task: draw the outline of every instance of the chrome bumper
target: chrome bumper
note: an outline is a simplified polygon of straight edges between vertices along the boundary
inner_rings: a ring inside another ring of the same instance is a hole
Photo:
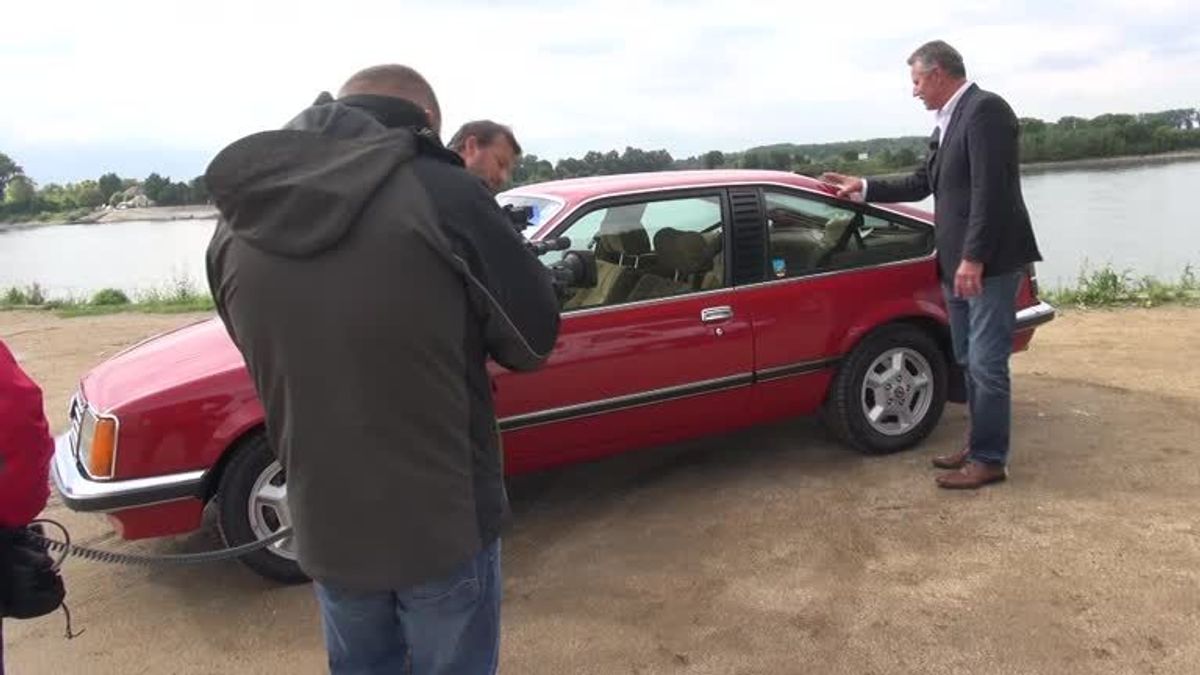
[[[101,481],[92,480],[84,475],[77,462],[68,435],[64,434],[56,438],[52,475],[55,486],[65,504],[73,510],[87,512],[104,512],[202,496],[204,471],[198,471],[129,480]]]
[[[1029,330],[1048,322],[1054,319],[1056,314],[1055,308],[1046,302],[1041,302],[1034,306],[1018,311],[1016,315],[1015,331]]]

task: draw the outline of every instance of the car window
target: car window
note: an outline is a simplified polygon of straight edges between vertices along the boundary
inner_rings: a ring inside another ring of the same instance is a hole
[[[859,227],[855,240],[857,244],[833,255],[830,262],[832,267],[861,267],[922,257],[932,253],[934,244],[934,232],[931,226],[906,223],[867,214]]]
[[[565,310],[642,301],[720,288],[725,285],[722,208],[719,195],[700,196],[650,200],[595,208],[574,221],[560,236],[570,237],[573,249],[588,248],[596,254],[598,283],[594,288],[576,290],[564,303]]]
[[[763,193],[767,219],[770,272],[774,278],[788,278],[837,269],[860,267],[924,256],[932,250],[932,228],[890,220],[798,195],[768,190]]]

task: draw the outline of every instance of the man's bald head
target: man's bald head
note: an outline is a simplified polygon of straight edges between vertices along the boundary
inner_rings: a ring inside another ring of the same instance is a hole
[[[440,134],[441,122],[440,106],[432,88],[422,75],[412,68],[402,65],[390,64],[370,67],[355,73],[344,83],[339,91],[339,97],[365,94],[394,97],[407,100],[418,105],[424,109],[430,118],[430,124],[434,131]]]

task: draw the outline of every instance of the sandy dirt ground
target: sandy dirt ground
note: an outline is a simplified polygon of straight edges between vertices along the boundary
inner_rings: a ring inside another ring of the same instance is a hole
[[[215,206],[209,205],[184,205],[182,206],[165,206],[122,209],[110,209],[90,217],[95,219],[90,222],[103,223],[110,223],[136,221],[210,219],[216,218],[219,214]]]
[[[1009,483],[974,493],[948,493],[935,489],[929,456],[955,448],[964,431],[964,409],[951,405],[932,438],[913,451],[884,457],[863,458],[831,442],[816,421],[800,420],[519,479],[513,485],[515,524],[504,543],[505,586],[502,672],[511,674],[788,673],[851,674],[1200,673],[1200,381],[1191,367],[1200,361],[1200,308],[1107,311],[1066,313],[1039,331],[1031,351],[1014,357],[1014,452]],[[325,667],[316,607],[309,586],[279,587],[232,562],[182,569],[125,568],[71,559],[65,569],[78,639],[64,640],[62,614],[4,625],[9,673],[318,673]],[[0,312],[0,334],[46,389],[48,410],[61,430],[66,401],[80,373],[126,345],[198,317],[127,315],[61,320],[45,313]],[[73,514],[55,502],[47,511],[87,544],[132,551],[191,552],[217,545],[213,526],[183,538],[121,543],[101,516]]]

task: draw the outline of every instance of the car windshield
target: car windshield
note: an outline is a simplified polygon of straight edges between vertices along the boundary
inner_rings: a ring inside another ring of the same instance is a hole
[[[513,194],[501,194],[496,197],[497,201],[501,206],[528,207],[532,208],[532,216],[529,221],[531,225],[522,233],[528,238],[562,209],[562,203],[548,198]]]

